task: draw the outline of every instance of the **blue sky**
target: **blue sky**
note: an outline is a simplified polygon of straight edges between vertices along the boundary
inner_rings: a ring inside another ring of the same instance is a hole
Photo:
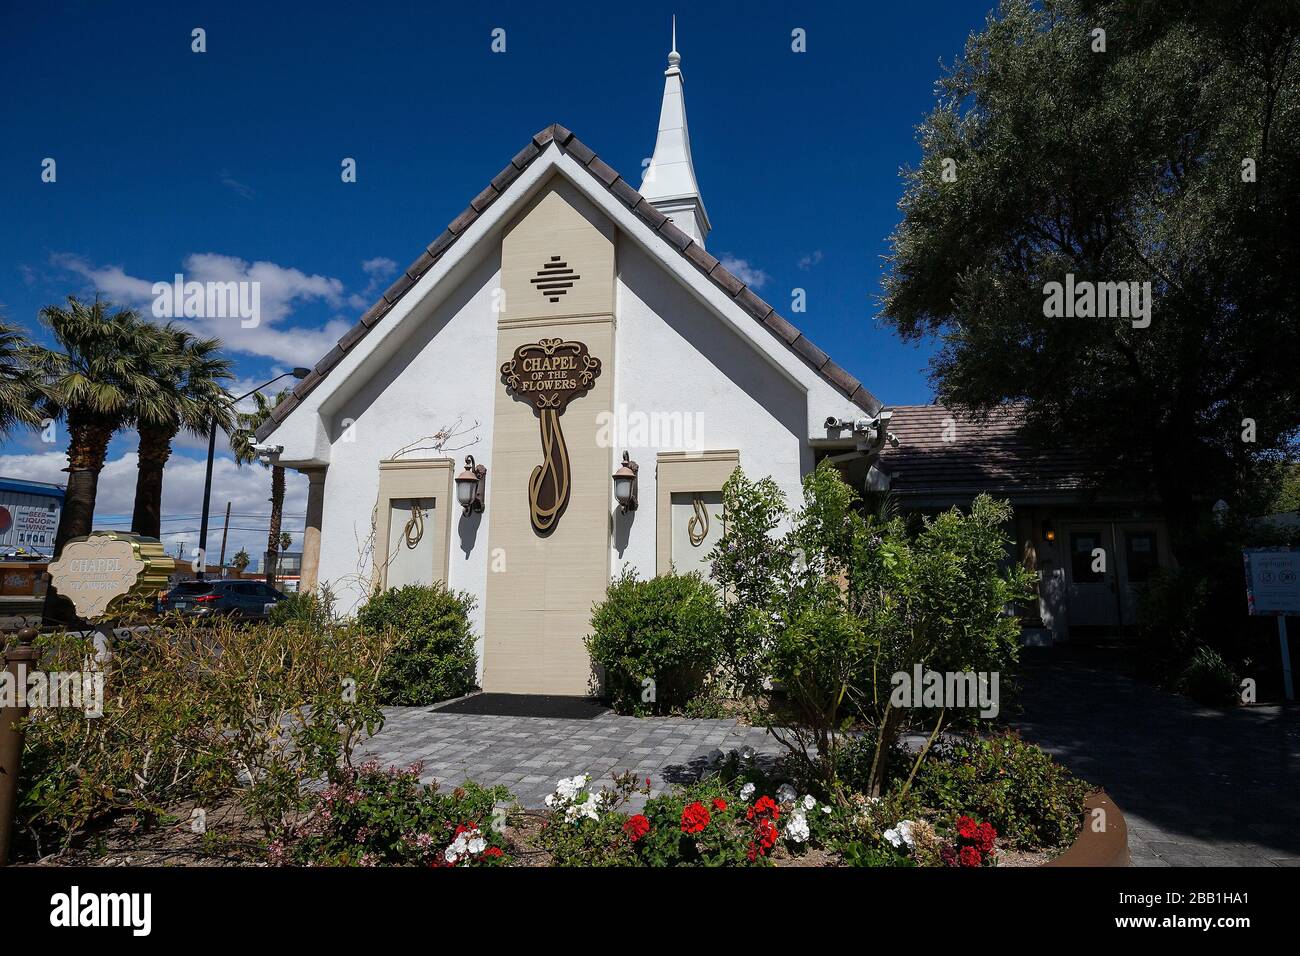
[[[312,364],[391,279],[385,270],[408,264],[539,128],[560,121],[630,179],[653,149],[672,12],[676,12],[695,167],[714,228],[707,245],[715,255],[742,261],[759,293],[788,316],[792,288],[807,290],[808,313],[792,317],[805,333],[890,405],[929,401],[928,349],[904,345],[874,317],[888,235],[898,221],[899,167],[920,159],[913,129],[932,105],[940,58],[949,63],[988,13],[992,0],[914,4],[642,4],[607,6],[515,3],[444,9],[441,4],[322,3],[56,3],[10,5],[0,15],[0,68],[6,90],[0,170],[0,307],[10,320],[33,329],[40,306],[99,288],[121,300],[178,271],[260,275],[273,329],[228,333],[241,382],[255,384],[293,364]],[[16,436],[0,448],[0,473],[48,480],[51,449],[32,436]],[[180,446],[168,478],[202,457],[196,442]],[[113,462],[134,451],[133,436],[121,436],[109,451]],[[340,181],[342,158],[357,159],[357,183]],[[206,29],[207,53],[191,53],[191,29]],[[195,510],[188,494],[163,505],[178,515]],[[807,31],[807,53],[791,52],[791,30]],[[57,161],[57,183],[41,183],[41,162]],[[490,52],[491,31],[506,30],[506,53]],[[111,494],[99,513],[109,518],[123,510]]]

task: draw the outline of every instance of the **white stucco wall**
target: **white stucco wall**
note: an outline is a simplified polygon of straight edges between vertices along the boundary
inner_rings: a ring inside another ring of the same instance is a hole
[[[335,589],[341,610],[350,610],[366,596],[366,582],[357,578],[360,546],[369,533],[378,489],[378,461],[392,457],[398,449],[459,421],[464,434],[442,453],[432,449],[412,451],[404,459],[452,457],[458,474],[464,455],[473,454],[480,463],[491,463],[494,388],[499,387],[495,358],[496,315],[493,311],[493,292],[499,284],[499,254],[494,252],[467,268],[467,277],[437,308],[426,309],[409,337],[395,346],[375,378],[356,386],[329,418],[330,462],[326,477],[319,578]],[[492,510],[467,518],[449,501],[451,526],[448,578],[450,588],[469,591],[480,599],[473,623],[481,641],[487,566],[487,532]],[[489,475],[489,506],[493,489]],[[354,420],[349,431],[344,422]]]
[[[495,207],[450,252],[339,365],[270,440],[283,445],[286,463],[317,467],[327,462],[319,575],[338,594],[340,610],[350,611],[367,595],[370,566],[359,567],[360,550],[370,534],[378,487],[378,463],[412,442],[460,420],[463,436],[445,451],[421,450],[403,457],[452,457],[458,466],[467,452],[491,467],[495,392],[501,385],[497,367],[495,294],[500,282],[500,234],[509,213],[520,209],[554,164],[618,226],[614,377],[616,419],[630,425],[635,415],[700,425],[687,446],[672,435],[629,444],[626,435],[614,436],[611,459],[617,460],[625,449],[640,463],[640,511],[624,517],[611,499],[610,570],[615,574],[628,562],[646,577],[656,570],[656,454],[661,451],[739,449],[741,466],[751,477],[773,476],[794,505],[799,500],[801,476],[813,465],[808,441],[828,415],[852,418],[863,414],[749,317],[612,198],[566,170],[568,156],[535,163]],[[482,662],[483,605],[491,559],[488,545],[494,495],[507,494],[488,473],[487,512],[465,519],[451,501],[448,584],[479,599],[474,619]]]
[[[658,452],[739,449],[741,468],[752,477],[773,477],[793,502],[799,501],[801,476],[813,461],[806,439],[807,393],[759,357],[755,350],[684,287],[671,279],[634,243],[623,240],[618,246],[616,370],[615,381],[616,408],[633,425],[633,416],[659,414],[661,421],[699,422],[689,435],[674,436],[674,428],[661,428],[658,444],[614,445],[616,460],[626,448],[641,467],[638,475],[640,508],[627,516],[616,512],[610,566],[615,573],[627,562],[646,578],[656,571],[656,456]],[[689,448],[670,442],[681,436],[699,443]],[[629,429],[626,437],[636,439],[636,431]]]

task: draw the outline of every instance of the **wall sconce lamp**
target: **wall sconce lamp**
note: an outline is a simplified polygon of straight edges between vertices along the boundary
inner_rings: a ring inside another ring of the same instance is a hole
[[[484,512],[485,502],[484,503],[487,468],[480,464],[476,464],[472,455],[467,455],[465,461],[465,470],[455,478],[457,502],[463,507],[466,517],[473,512]]]
[[[1048,542],[1055,542],[1056,538],[1056,533],[1052,522],[1050,520],[1042,522],[1041,528],[1042,538]]]
[[[613,473],[614,491],[615,497],[621,507],[621,512],[625,514],[638,508],[638,487],[637,474],[640,466],[634,461],[630,460],[629,453],[624,451],[622,461],[622,466]]]

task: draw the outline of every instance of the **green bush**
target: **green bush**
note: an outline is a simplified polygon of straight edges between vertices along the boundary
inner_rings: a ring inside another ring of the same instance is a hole
[[[358,611],[357,620],[366,630],[395,632],[397,641],[380,675],[378,689],[381,702],[388,705],[425,705],[464,695],[474,687],[476,670],[475,639],[468,620],[476,601],[469,593],[449,591],[441,582],[431,586],[411,585],[375,593]]]
[[[1220,654],[1208,647],[1200,646],[1182,672],[1177,682],[1178,689],[1197,702],[1210,706],[1231,706],[1240,702],[1240,679]]]
[[[504,823],[504,806],[513,800],[505,786],[486,789],[470,782],[444,795],[436,786],[419,783],[421,766],[381,769],[377,762],[369,761],[357,768],[341,771],[327,788],[312,796],[307,813],[283,837],[270,844],[269,853],[272,864],[328,866],[469,866],[498,865],[507,861],[500,825]]]
[[[273,605],[268,615],[268,621],[273,624],[283,624],[298,623],[310,626],[326,626],[335,622],[334,601],[332,593],[327,586],[322,586],[319,593],[307,592],[292,592],[286,595],[285,599]]]
[[[605,690],[617,712],[640,715],[669,713],[682,710],[703,693],[720,653],[720,610],[714,590],[697,575],[666,574],[647,580],[639,580],[634,571],[626,569],[608,588],[605,600],[594,607],[590,633],[585,642],[593,660],[605,668]]]
[[[21,835],[38,854],[68,846],[72,838],[109,814],[127,812],[149,823],[183,800],[212,807],[232,795],[270,837],[298,810],[307,787],[346,764],[357,741],[383,726],[374,686],[389,644],[385,634],[368,634],[352,624],[325,628],[295,624],[245,624],[222,618],[203,625],[194,619],[170,619],[167,625],[134,632],[115,641],[111,658],[102,665],[103,705],[101,717],[65,707],[34,710],[28,718],[18,814]],[[40,638],[41,670],[77,672],[91,651],[86,640],[63,634]]]
[[[1093,789],[1055,761],[1038,747],[1010,734],[987,738],[974,737],[937,745],[928,760],[921,765],[910,794],[942,816],[971,815],[992,823],[1004,844],[1024,848],[1063,848],[1074,841],[1082,824],[1085,796]]]

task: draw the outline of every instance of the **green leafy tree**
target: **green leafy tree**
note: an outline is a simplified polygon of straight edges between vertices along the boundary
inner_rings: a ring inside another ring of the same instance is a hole
[[[1109,481],[1159,491],[1176,555],[1186,564],[1206,505],[1250,487],[1254,467],[1293,439],[1300,419],[1300,287],[1295,274],[1300,255],[1300,168],[1300,6],[1293,3],[1133,3],[1120,0],[1006,0],[938,83],[939,103],[918,130],[924,158],[904,176],[903,221],[895,231],[882,312],[906,340],[942,337],[932,374],[942,399],[982,411],[1010,399],[1027,401],[1032,432],[1059,442],[1060,434],[1105,453]],[[1078,283],[1150,283],[1149,319],[1048,317],[1047,283],[1064,283],[1068,274]]]
[[[160,536],[161,504],[164,468],[170,456],[172,441],[181,430],[205,437],[212,422],[228,432],[234,419],[223,383],[231,377],[231,363],[220,356],[221,342],[217,339],[203,339],[170,323],[160,331],[160,344],[164,350],[159,357],[157,383],[161,391],[160,400],[139,405],[133,416],[139,436],[138,473],[131,530],[155,538]]]
[[[966,515],[954,509],[926,521],[914,537],[901,517],[882,522],[826,460],[804,479],[802,508],[792,515],[771,482],[751,482],[737,470],[723,488],[726,529],[713,554],[713,578],[724,590],[724,645],[743,650],[741,686],[758,695],[777,687],[783,696],[768,699],[768,729],[832,789],[837,788],[844,733],[858,717],[865,717],[875,730],[876,744],[868,780],[874,796],[883,791],[899,736],[922,714],[912,707],[896,706],[891,692],[894,674],[912,675],[914,668],[947,672],[1003,673],[1016,661],[1020,623],[1007,609],[1032,594],[1032,575],[1008,559],[1010,506],[980,495]],[[933,721],[931,741],[959,715],[940,707],[924,716]]]
[[[241,548],[233,557],[231,561],[231,566],[241,575],[251,562],[251,559],[246,549]]]

